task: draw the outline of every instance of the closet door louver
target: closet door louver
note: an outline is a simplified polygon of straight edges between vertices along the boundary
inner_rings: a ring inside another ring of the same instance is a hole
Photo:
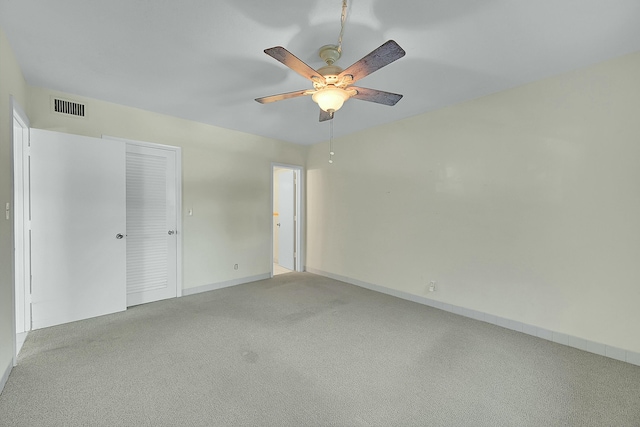
[[[164,155],[151,155],[150,150],[139,147],[127,148],[126,164],[127,212],[126,240],[127,244],[127,295],[128,305],[132,305],[175,296],[175,282],[169,284],[170,265],[168,245],[175,244],[175,225],[170,223],[167,213],[169,204],[175,205],[175,201],[170,200],[171,196],[168,192],[168,158]],[[170,285],[174,289],[166,289]]]

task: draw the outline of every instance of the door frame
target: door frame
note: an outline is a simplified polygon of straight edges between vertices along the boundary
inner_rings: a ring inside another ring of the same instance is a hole
[[[106,135],[102,134],[102,139],[123,141],[127,144],[158,149],[162,149],[174,152],[176,157],[176,236],[177,240],[176,257],[176,297],[181,297],[183,293],[183,259],[182,248],[183,244],[182,235],[183,230],[182,203],[182,160],[181,147],[129,139]]]
[[[297,181],[295,188],[295,198],[294,215],[296,219],[295,224],[295,248],[294,271],[303,272],[304,270],[305,250],[305,213],[304,209],[305,203],[305,180],[304,167],[297,165],[271,162],[270,190],[270,206],[271,230],[271,234],[270,257],[269,261],[271,277],[274,277],[273,263],[274,257],[274,238],[275,228],[273,219],[274,203],[273,204],[275,186],[274,177],[276,169],[286,169],[293,170]]]
[[[24,110],[13,96],[10,96],[10,105],[12,113],[12,120],[10,128],[11,142],[11,191],[12,215],[11,219],[12,249],[11,254],[12,274],[11,299],[12,303],[13,353],[13,366],[17,366],[17,358],[23,342],[18,344],[17,317],[18,313],[16,309],[17,304],[22,304],[25,309],[25,335],[31,330],[31,322],[26,322],[27,317],[31,318],[30,309],[31,305],[30,296],[30,278],[26,277],[26,269],[31,264],[27,262],[26,254],[30,254],[30,240],[25,238],[26,231],[30,229],[29,220],[29,213],[20,208],[22,215],[21,221],[23,229],[16,233],[16,199],[24,205],[24,200],[30,200],[30,185],[24,185],[25,177],[29,180],[29,170],[24,168],[24,156],[29,154],[29,142],[30,122]],[[14,135],[13,118],[19,123],[23,130],[23,137],[21,141],[17,142]],[[23,248],[21,257],[16,255],[16,247]],[[19,296],[17,286],[21,283],[24,288]],[[21,162],[16,161],[19,154]],[[18,279],[21,274],[22,280]]]

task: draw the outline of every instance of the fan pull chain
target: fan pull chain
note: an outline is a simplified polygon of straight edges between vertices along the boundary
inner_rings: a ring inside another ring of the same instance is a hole
[[[341,18],[341,29],[338,41],[338,46],[337,50],[341,55],[342,49],[342,42],[347,15],[347,0],[343,0]]]
[[[330,123],[330,137],[329,156],[329,163],[331,164],[333,163],[333,159],[332,158],[334,154],[333,145],[333,120],[331,120]]]

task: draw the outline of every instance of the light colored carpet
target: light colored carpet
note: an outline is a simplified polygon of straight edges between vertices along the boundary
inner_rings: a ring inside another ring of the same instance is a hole
[[[126,312],[31,332],[0,399],[0,426],[251,426],[640,426],[640,367],[627,364],[308,273],[288,273],[272,279],[131,308]]]

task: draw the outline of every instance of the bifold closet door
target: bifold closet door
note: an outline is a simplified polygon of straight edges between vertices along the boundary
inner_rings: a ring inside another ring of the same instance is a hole
[[[32,284],[32,302],[33,328],[36,329],[126,310],[126,222],[125,143],[118,141],[111,141],[36,129],[31,129]]]

